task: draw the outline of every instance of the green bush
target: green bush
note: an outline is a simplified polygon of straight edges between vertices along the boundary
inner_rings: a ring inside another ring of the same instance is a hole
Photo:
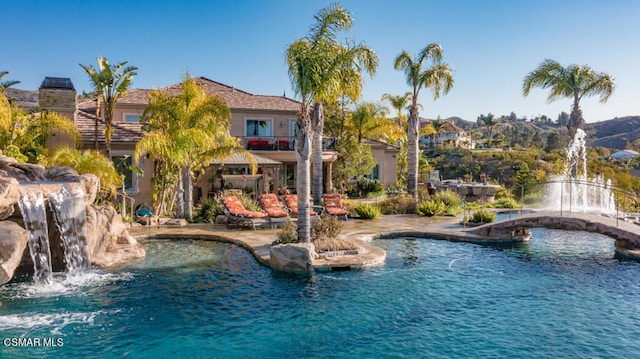
[[[218,215],[224,215],[224,208],[223,204],[219,201],[215,199],[211,198],[202,199],[200,207],[197,210],[194,216],[194,222],[203,223],[215,223],[215,220]]]
[[[523,199],[523,203],[529,205],[533,205],[542,203],[544,201],[544,197],[542,193],[530,193],[525,195]]]
[[[261,207],[259,205],[256,201],[252,199],[252,197],[247,194],[246,195],[244,192],[240,195],[236,195],[239,200],[247,210],[254,211],[262,211]]]
[[[355,211],[358,216],[363,219],[373,219],[378,218],[381,214],[381,210],[375,205],[368,203],[360,203],[355,206]]]
[[[431,199],[432,200],[425,201],[419,204],[417,208],[416,213],[419,215],[431,217],[442,213],[446,210],[446,206],[442,201]]]
[[[469,221],[473,223],[489,223],[494,222],[496,218],[496,213],[492,212],[482,209],[475,211],[472,215]]]
[[[445,207],[459,207],[461,202],[461,198],[459,194],[453,191],[446,190],[444,191],[439,191],[434,194],[430,199],[444,203]]]
[[[312,240],[331,239],[336,239],[342,230],[344,225],[337,217],[320,215],[321,220],[312,223]]]
[[[297,233],[297,225],[290,221],[284,224],[281,228],[281,230],[278,234],[278,239],[272,244],[277,244],[296,243],[298,242]]]
[[[367,197],[378,196],[384,194],[384,189],[381,183],[376,181],[365,178],[361,179],[363,180],[358,181],[358,186],[360,190],[360,195],[363,197]]]
[[[502,197],[504,198],[501,198],[493,204],[493,207],[498,208],[516,208],[520,207],[520,206],[516,200],[512,198]]]
[[[416,213],[416,202],[412,196],[407,194],[402,194],[389,197],[383,200],[378,203],[382,213],[386,215],[399,214],[412,214]]]

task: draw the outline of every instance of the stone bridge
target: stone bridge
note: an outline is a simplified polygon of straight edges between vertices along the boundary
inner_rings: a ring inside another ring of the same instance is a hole
[[[499,240],[528,240],[530,236],[529,228],[537,228],[541,227],[557,229],[573,230],[598,233],[611,237],[615,240],[616,252],[625,256],[640,259],[640,225],[635,224],[614,218],[592,213],[558,212],[545,211],[515,216],[511,219],[479,226],[465,231],[488,239]]]

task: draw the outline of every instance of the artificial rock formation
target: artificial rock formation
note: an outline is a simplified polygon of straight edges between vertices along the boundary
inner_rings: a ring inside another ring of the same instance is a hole
[[[293,244],[284,244],[272,246],[270,249],[270,266],[274,269],[287,272],[300,273],[310,273],[314,271],[313,266],[313,260],[318,258],[318,255],[315,251],[315,246],[311,243],[295,243]]]
[[[93,203],[99,190],[99,179],[93,174],[79,175],[69,167],[46,168],[39,165],[18,163],[15,159],[0,154],[0,285],[9,281],[11,277],[19,272],[33,273],[33,264],[27,244],[28,232],[23,227],[23,222],[18,205],[19,197],[28,190],[41,190],[47,199],[49,194],[59,190],[63,183],[82,187],[87,205]],[[129,235],[127,227],[113,207],[88,205],[86,215],[87,245],[92,264],[103,267],[121,265],[145,257],[144,249]],[[50,212],[48,213],[49,237],[53,270],[61,270],[65,269],[62,243]]]
[[[17,267],[20,263],[22,256],[27,246],[28,236],[29,235],[28,231],[16,223],[8,221],[2,221],[0,224],[0,284],[4,284],[11,280]]]

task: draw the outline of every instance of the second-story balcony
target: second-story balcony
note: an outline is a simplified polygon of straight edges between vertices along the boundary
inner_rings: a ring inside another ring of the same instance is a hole
[[[293,151],[294,149],[295,141],[293,137],[283,136],[278,137],[274,136],[267,137],[263,136],[248,136],[244,137],[240,137],[241,143],[247,150],[266,151]],[[322,142],[322,151],[336,151],[336,138],[332,137],[323,137]]]

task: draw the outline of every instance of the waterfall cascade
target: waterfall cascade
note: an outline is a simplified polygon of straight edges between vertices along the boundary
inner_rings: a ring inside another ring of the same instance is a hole
[[[78,187],[72,189],[67,185],[63,185],[61,190],[51,194],[49,198],[50,206],[55,218],[58,230],[59,230],[64,248],[65,258],[67,270],[70,275],[73,275],[84,272],[89,269],[90,265],[89,251],[87,250],[86,225],[86,203],[84,197],[84,191]]]
[[[86,203],[84,197],[84,191],[78,187],[73,189],[65,183],[59,191],[51,192],[49,196],[49,204],[61,236],[64,249],[67,272],[71,275],[79,274],[89,269],[90,265],[89,253],[86,243]],[[34,283],[39,284],[50,284],[52,280],[51,252],[49,242],[44,193],[40,190],[29,189],[19,200],[19,204],[24,220],[26,229],[30,231],[28,243],[34,265]]]
[[[597,175],[593,178],[589,179],[587,175],[586,144],[586,134],[582,129],[578,129],[574,138],[567,149],[567,157],[563,174],[552,178],[553,183],[547,188],[547,207],[552,210],[559,211],[582,212],[593,212],[605,214],[616,214],[616,205],[610,179],[605,181],[603,175]]]
[[[50,284],[52,281],[52,275],[51,254],[50,250],[46,214],[45,201],[42,191],[36,192],[29,192],[19,198],[19,206],[23,215],[25,228],[29,231],[28,245],[34,265],[34,282],[37,284]]]

